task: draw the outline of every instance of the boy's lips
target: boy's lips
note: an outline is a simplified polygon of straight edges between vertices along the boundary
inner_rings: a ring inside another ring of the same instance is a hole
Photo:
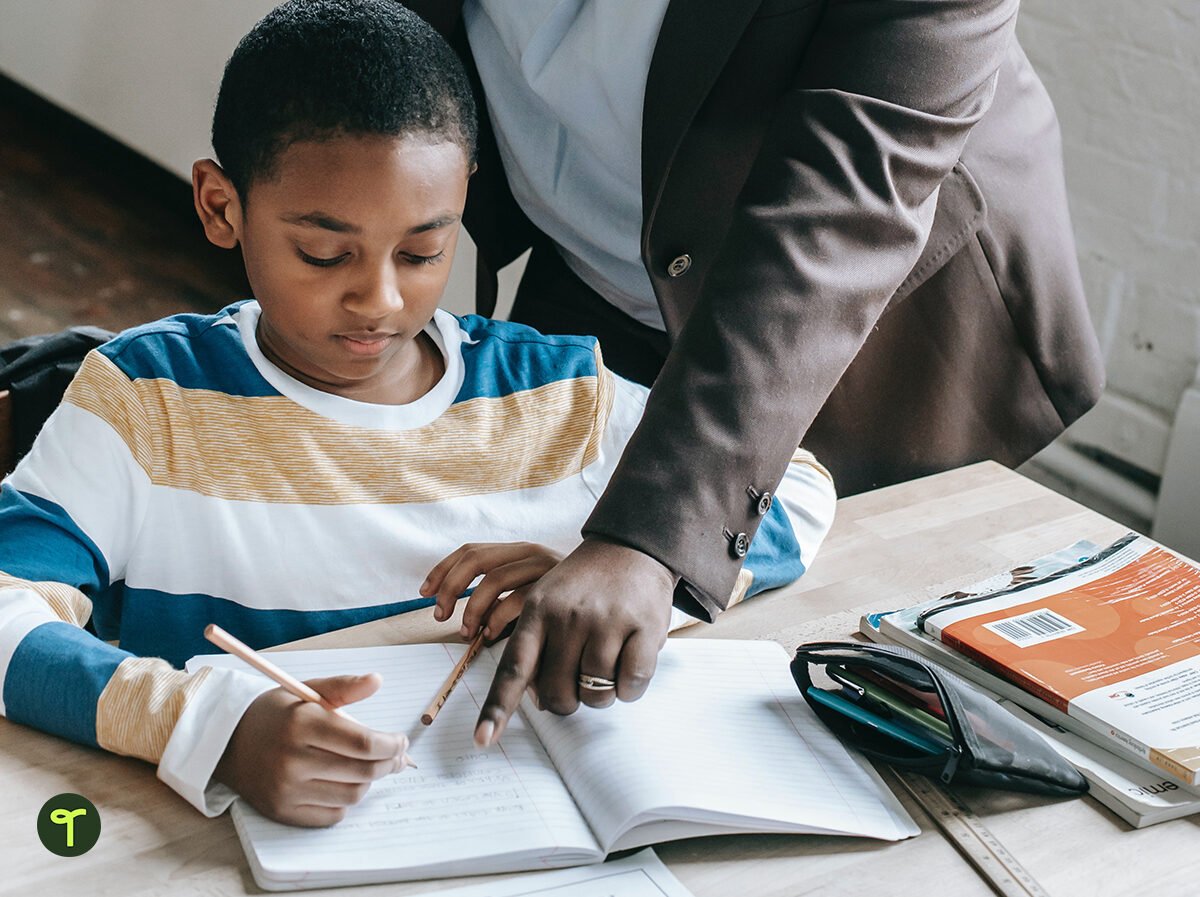
[[[379,355],[391,342],[396,337],[396,333],[347,333],[336,335],[340,342],[354,354],[366,356]]]

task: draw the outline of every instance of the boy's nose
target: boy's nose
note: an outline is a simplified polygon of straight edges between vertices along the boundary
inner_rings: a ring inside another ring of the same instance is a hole
[[[390,265],[388,270],[376,272],[375,276],[366,280],[344,298],[344,305],[359,314],[369,317],[379,318],[403,308],[404,302],[398,277]]]

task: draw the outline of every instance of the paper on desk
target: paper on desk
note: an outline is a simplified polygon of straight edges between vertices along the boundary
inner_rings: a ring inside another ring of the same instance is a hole
[[[692,897],[691,892],[678,881],[650,848],[625,858],[592,865],[552,871],[522,874],[506,880],[426,893],[419,897],[467,897],[600,897]]]

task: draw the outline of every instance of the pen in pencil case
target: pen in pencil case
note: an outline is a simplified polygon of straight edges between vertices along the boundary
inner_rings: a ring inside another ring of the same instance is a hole
[[[333,705],[308,685],[296,679],[245,644],[215,624],[209,624],[204,631],[205,638],[221,649],[241,659],[255,669],[264,674],[290,693],[302,700],[318,704],[324,708],[349,720],[357,722],[342,709]],[[406,752],[403,759],[406,766],[417,768]]]
[[[944,711],[935,692],[921,691],[909,685],[884,676],[876,671],[858,667],[846,666],[847,671],[852,672],[864,679],[890,691],[898,697],[924,710],[928,713],[944,721]]]
[[[871,709],[885,717],[907,720],[924,732],[932,733],[949,743],[953,741],[952,733],[947,723],[919,707],[912,705],[881,686],[847,669],[830,665],[827,669],[828,674],[837,681],[843,681],[857,691],[861,696],[861,700],[867,702]]]
[[[839,694],[810,686],[806,693],[821,704],[839,713],[852,721],[901,743],[933,756],[940,756],[946,754],[950,746],[924,734],[912,730],[892,720],[887,720],[861,707]]]
[[[911,686],[885,676],[873,670],[855,667],[845,669],[846,673],[856,675],[861,679],[879,686],[889,691],[899,699],[913,704],[914,709],[920,708],[936,719],[935,729],[945,724],[945,713],[936,694],[917,690]],[[968,711],[968,717],[980,733],[992,737],[992,728],[987,721]],[[950,738],[948,728],[942,733]]]

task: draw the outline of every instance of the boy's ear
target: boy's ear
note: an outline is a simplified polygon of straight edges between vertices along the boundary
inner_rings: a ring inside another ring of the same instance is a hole
[[[209,241],[222,248],[231,249],[238,245],[242,226],[242,207],[235,187],[217,163],[210,159],[202,159],[193,163],[192,176],[194,205]]]

